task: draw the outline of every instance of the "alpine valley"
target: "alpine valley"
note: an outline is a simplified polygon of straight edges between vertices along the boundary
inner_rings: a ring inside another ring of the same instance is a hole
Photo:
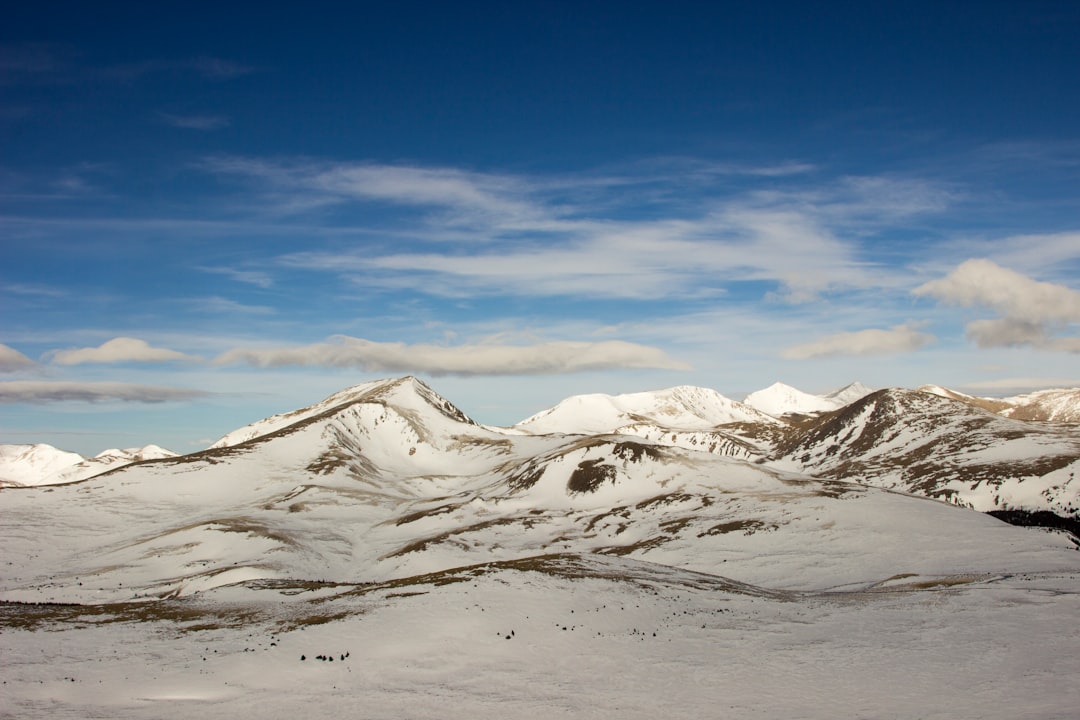
[[[5,666],[0,713],[16,717],[286,718],[318,714],[364,718],[539,717],[1057,718],[1073,716],[1080,699],[1072,663],[1080,648],[1080,390],[1059,390],[1006,399],[977,398],[941,388],[872,390],[857,384],[820,397],[777,384],[738,402],[697,386],[618,396],[578,395],[508,428],[479,425],[424,383],[412,377],[359,384],[309,407],[236,429],[206,450],[181,457],[153,446],[85,459],[44,446],[0,446],[0,648]]]

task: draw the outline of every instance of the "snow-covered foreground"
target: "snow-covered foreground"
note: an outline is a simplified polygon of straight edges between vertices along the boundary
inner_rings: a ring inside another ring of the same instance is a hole
[[[787,432],[776,419],[707,428],[739,407],[683,388],[649,397],[599,398],[601,412],[569,415],[632,423],[593,434],[534,433],[479,426],[424,384],[406,377],[352,388],[309,408],[254,423],[200,454],[134,462],[81,482],[0,490],[0,716],[24,718],[484,718],[488,717],[1071,718],[1080,701],[1073,663],[1080,646],[1080,556],[1077,538],[1065,532],[1012,526],[970,509],[861,483],[920,468],[918,476],[951,483],[959,472],[979,492],[1002,493],[1007,475],[1052,479],[1066,509],[1075,508],[1076,439],[1070,429],[1032,428],[943,397],[885,390]],[[678,428],[655,423],[649,412],[679,420]]]
[[[813,593],[769,592],[707,576],[622,558],[551,556],[373,586],[225,587],[197,597],[120,608],[7,606],[0,646],[4,660],[4,709],[11,717],[208,718],[258,719],[312,717],[422,718],[584,717],[589,718],[724,717],[755,718],[1060,718],[1072,716],[1080,701],[1073,663],[1080,645],[1080,572],[897,579],[857,591]]]

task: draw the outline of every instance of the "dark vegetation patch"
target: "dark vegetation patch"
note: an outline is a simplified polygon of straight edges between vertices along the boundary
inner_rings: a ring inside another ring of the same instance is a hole
[[[665,532],[677,535],[679,533],[688,525],[694,522],[695,518],[691,517],[683,517],[664,521],[659,524],[661,530]]]
[[[624,519],[629,518],[629,509],[624,506],[619,506],[611,509],[610,511],[598,514],[592,517],[586,525],[583,531],[585,534],[592,532],[598,523],[613,517],[620,517]]]
[[[419,539],[380,557],[380,560],[406,555],[415,552],[422,552],[431,546],[449,542],[453,542],[464,548],[468,548],[467,544],[459,538],[467,534],[501,526],[521,525],[529,530],[539,522],[545,521],[542,517],[530,515],[528,516],[514,516],[494,519],[450,530],[430,537]]]
[[[600,549],[599,553],[608,555],[623,556],[639,551],[644,552],[662,546],[673,539],[670,535],[659,535],[626,545],[620,546],[612,546]]]
[[[669,493],[650,498],[640,502],[635,505],[635,509],[642,510],[663,505],[687,502],[694,499],[695,496],[685,493]],[[712,503],[712,499],[702,495],[700,498],[703,502],[701,507],[705,507]]]
[[[662,458],[664,454],[663,449],[659,446],[632,441],[624,441],[613,444],[612,453],[615,457],[631,462],[638,462],[644,457],[654,460],[658,460]]]
[[[581,461],[571,475],[567,485],[568,492],[577,494],[594,492],[602,485],[607,482],[615,483],[617,472],[614,466],[603,463],[603,459],[593,459]]]
[[[995,510],[986,513],[996,518],[1013,525],[1028,527],[1043,527],[1063,530],[1071,534],[1072,541],[1080,547],[1080,519],[1064,517],[1049,511],[1037,511],[1033,512],[1018,510]]]
[[[142,602],[128,602],[88,605],[60,603],[36,603],[0,602],[0,627],[34,630],[45,629],[58,625],[86,626],[119,623],[152,622],[167,622],[175,624],[178,630],[189,631],[224,628],[241,628],[258,621],[268,619],[270,614],[252,606],[212,606],[187,600],[157,600]]]
[[[760,520],[754,519],[744,519],[719,524],[711,527],[703,532],[698,534],[698,538],[709,536],[721,535],[736,532],[741,532],[747,536],[752,535],[758,531],[773,530],[777,529],[777,526],[765,523]]]
[[[507,479],[507,483],[512,491],[518,491],[530,488],[538,482],[543,475],[545,469],[543,465],[539,464],[528,463],[513,472]]]
[[[425,518],[432,517],[452,512],[458,509],[461,505],[451,504],[446,504],[432,508],[418,511],[399,517],[393,524],[399,526],[417,521]]]

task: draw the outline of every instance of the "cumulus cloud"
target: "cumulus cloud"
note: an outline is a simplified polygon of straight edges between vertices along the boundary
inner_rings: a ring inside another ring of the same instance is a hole
[[[971,259],[958,266],[946,277],[923,284],[913,290],[913,295],[932,297],[947,305],[987,308],[996,312],[1000,317],[971,321],[966,328],[968,337],[979,347],[1033,346],[1045,349],[1072,352],[1080,351],[1080,337],[1052,337],[1072,324],[1080,323],[1080,292],[1063,285],[1038,281],[985,259]]]
[[[182,388],[143,385],[119,382],[32,381],[0,382],[0,403],[36,403],[66,401],[99,402],[112,401],[144,403],[158,403],[189,400],[207,396],[206,392]]]
[[[622,341],[584,342],[559,341],[523,346],[491,345],[467,345],[450,347],[419,344],[383,343],[345,336],[335,336],[328,342],[295,347],[260,349],[233,349],[219,356],[214,362],[221,365],[246,364],[259,367],[306,366],[357,368],[373,372],[419,372],[437,375],[522,375],[555,374],[619,368],[648,369],[690,369],[689,365],[670,357],[660,349]]]
[[[46,356],[53,364],[70,366],[91,363],[149,362],[198,361],[200,358],[172,350],[152,347],[145,341],[133,338],[119,337],[108,341],[97,347],[89,348],[81,348],[53,351]]]
[[[0,344],[0,372],[14,372],[27,369],[34,367],[37,364],[32,360],[18,351],[4,344]]]
[[[919,331],[911,325],[901,325],[888,329],[867,329],[859,331],[839,333],[823,337],[813,342],[790,347],[783,351],[782,356],[789,359],[804,359],[845,355],[863,356],[892,354],[915,351],[934,341],[934,336]]]

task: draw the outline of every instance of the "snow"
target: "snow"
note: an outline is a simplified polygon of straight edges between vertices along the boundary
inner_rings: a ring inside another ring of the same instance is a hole
[[[767,388],[749,394],[744,400],[745,404],[774,417],[780,417],[791,414],[805,415],[833,411],[852,403],[870,393],[871,389],[857,382],[826,395],[811,395],[781,382],[777,382]]]
[[[155,445],[148,445],[141,448],[108,449],[91,458],[60,450],[49,445],[40,444],[36,445],[0,445],[0,486],[37,486],[61,484],[80,481],[135,462],[176,456],[177,454]]]
[[[1026,467],[1075,453],[1075,431],[997,417],[957,401],[909,391],[878,392],[809,428],[800,446],[773,458],[769,437],[790,427],[774,419],[758,420],[762,439],[721,434],[719,426],[765,416],[712,392],[690,387],[621,396],[578,396],[507,431],[475,424],[419,380],[404,378],[354,387],[307,408],[251,424],[202,453],[133,463],[78,483],[0,490],[0,654],[4,659],[4,710],[17,717],[292,718],[313,713],[377,718],[600,717],[801,717],[1050,718],[1071,716],[1080,700],[1071,665],[1080,647],[1080,551],[1064,532],[1011,526],[963,507],[867,485],[903,482],[897,463],[931,442],[954,467]],[[1052,471],[951,487],[970,505],[998,495],[1003,503],[1075,503],[1075,459]],[[92,460],[128,459],[138,452],[108,450]],[[835,478],[858,462],[863,476]]]
[[[738,422],[769,422],[768,418],[750,407],[727,398],[713,390],[690,386],[681,386],[658,391],[617,395],[593,394],[570,397],[553,407],[516,424],[513,428],[536,434],[551,433],[595,434],[613,432],[626,425],[646,423],[665,428],[691,431],[712,429],[719,425]]]
[[[0,445],[0,484],[27,486],[45,484],[49,477],[57,474],[83,461],[83,457],[75,453],[63,451],[46,444]]]
[[[1080,702],[1080,687],[1070,673],[1080,636],[1075,620],[1080,609],[1077,574],[936,578],[941,585],[916,589],[900,584],[877,591],[789,595],[764,593],[616,559],[581,573],[503,569],[445,584],[419,582],[399,588],[342,588],[328,599],[229,588],[201,604],[174,605],[176,616],[113,622],[92,616],[49,632],[9,626],[0,637],[5,663],[5,707],[18,717],[219,718],[262,720],[311,716],[385,718],[613,717],[648,720],[660,717],[834,718],[838,717],[1039,718],[1070,717]],[[256,609],[242,621],[214,611],[231,607]],[[286,608],[279,616],[257,613],[271,604]]]

